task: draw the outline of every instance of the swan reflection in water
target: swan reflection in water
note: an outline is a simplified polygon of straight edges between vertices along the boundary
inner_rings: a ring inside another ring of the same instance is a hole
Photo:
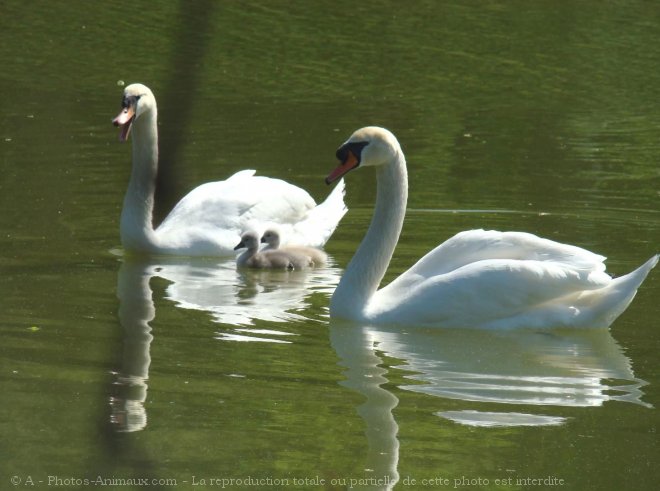
[[[340,278],[340,270],[332,266],[331,262],[324,267],[299,271],[236,269],[236,260],[220,262],[198,260],[194,261],[178,262],[169,260],[156,266],[154,274],[170,282],[166,290],[166,297],[182,308],[209,312],[215,322],[237,326],[254,326],[256,322],[284,322],[304,320],[311,320],[308,313],[302,313],[310,307],[311,297],[320,294],[326,297],[331,294]],[[253,329],[240,329],[239,332],[261,332]],[[220,335],[220,339],[228,339],[226,333]]]
[[[398,480],[398,427],[392,412],[399,402],[396,396],[382,386],[388,381],[383,357],[402,361],[396,368],[405,370],[411,383],[399,388],[441,398],[459,400],[474,404],[473,408],[435,413],[441,418],[465,425],[489,427],[562,425],[567,417],[541,414],[531,408],[540,406],[581,407],[601,406],[605,401],[621,401],[649,407],[642,399],[645,382],[635,377],[629,360],[607,329],[544,331],[524,330],[498,331],[463,329],[434,329],[366,326],[330,321],[330,341],[346,370],[344,385],[362,394],[367,400],[357,409],[367,426],[366,432],[369,443],[367,466],[376,477],[387,478],[390,484],[381,489],[390,489]],[[479,411],[479,403],[510,405],[516,405],[516,411]],[[529,412],[519,412],[519,406],[527,406]]]
[[[119,301],[118,318],[123,331],[123,335],[121,368],[115,375],[114,390],[109,402],[112,408],[111,423],[117,431],[129,432],[141,430],[147,425],[147,418],[144,406],[148,388],[147,383],[151,359],[150,348],[153,338],[150,325],[156,314],[149,283],[151,276],[148,266],[138,261],[125,258],[119,268],[117,294]]]
[[[225,326],[215,336],[218,340],[282,343],[289,343],[290,332],[271,329],[256,329],[255,322],[284,322],[300,320],[310,321],[322,320],[303,315],[315,295],[329,296],[339,280],[339,271],[331,262],[325,267],[302,271],[277,271],[237,270],[235,260],[220,260],[170,257],[146,258],[123,256],[118,275],[119,320],[123,330],[123,356],[120,369],[116,374],[114,394],[111,398],[112,415],[110,420],[117,431],[139,431],[147,425],[147,418],[144,404],[147,395],[152,337],[150,323],[156,315],[150,282],[153,277],[162,278],[169,282],[164,296],[179,307],[207,312],[215,322],[234,326],[232,330]]]
[[[642,399],[645,382],[635,377],[629,361],[607,329],[540,331],[519,329],[510,331],[431,329],[372,326],[329,321],[330,342],[345,369],[344,386],[363,395],[367,400],[356,409],[365,422],[369,452],[364,466],[371,475],[388,483],[384,488],[391,489],[398,480],[398,425],[392,413],[399,399],[384,387],[388,380],[383,356],[401,361],[396,367],[406,371],[411,382],[399,388],[442,398],[458,400],[475,405],[462,410],[437,413],[442,419],[473,426],[559,425],[566,421],[565,417],[542,414],[541,407],[595,407],[611,400],[649,406]],[[284,273],[236,270],[234,261],[177,260],[173,258],[146,260],[124,257],[119,271],[118,294],[120,302],[119,317],[124,330],[124,358],[117,380],[121,395],[113,399],[113,421],[122,432],[143,429],[147,420],[144,408],[150,359],[149,350],[152,337],[149,322],[156,316],[149,281],[153,276],[169,280],[165,296],[180,307],[208,312],[215,321],[235,325],[234,332],[219,331],[216,339],[239,341],[292,342],[295,338],[282,331],[256,329],[256,322],[318,321],[322,329],[328,317],[317,308],[309,309],[314,295],[321,294],[324,306],[339,278],[339,271],[332,266],[307,272]],[[491,411],[493,404],[515,407],[515,411]],[[479,404],[488,404],[489,411],[481,411]],[[317,317],[310,317],[310,309]]]

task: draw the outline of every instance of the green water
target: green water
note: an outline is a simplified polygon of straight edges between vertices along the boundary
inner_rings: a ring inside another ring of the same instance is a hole
[[[612,275],[626,273],[660,250],[660,70],[660,7],[653,2],[411,2],[337,0],[312,2],[4,2],[0,22],[2,112],[0,194],[0,388],[0,489],[91,489],[104,483],[117,489],[169,489],[359,489],[478,489],[653,490],[660,479],[658,449],[660,275],[653,271],[629,308],[607,332],[501,333],[415,329],[393,330],[331,324],[326,313],[330,294],[368,225],[374,196],[374,175],[366,169],[347,177],[349,211],[327,246],[330,266],[307,274],[236,273],[232,261],[171,259],[125,260],[119,244],[119,213],[130,169],[130,145],[121,145],[111,120],[119,111],[123,83],[145,82],[159,101],[162,164],[157,217],[195,185],[247,168],[300,185],[321,201],[329,191],[322,179],[335,166],[334,150],[358,127],[376,123],[392,130],[403,144],[410,172],[409,212],[386,282],[448,236],[469,228],[523,230],[606,254]]]

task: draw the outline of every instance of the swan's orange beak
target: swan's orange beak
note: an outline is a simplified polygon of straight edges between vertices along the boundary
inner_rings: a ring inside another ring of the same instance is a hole
[[[338,179],[359,165],[359,161],[355,154],[348,149],[346,159],[338,166],[327,176],[325,180],[326,184],[330,184]]]
[[[135,118],[135,109],[133,105],[128,105],[130,106],[125,107],[113,121],[113,126],[121,126],[121,131],[118,139],[122,142],[126,141],[130,132],[131,126]]]

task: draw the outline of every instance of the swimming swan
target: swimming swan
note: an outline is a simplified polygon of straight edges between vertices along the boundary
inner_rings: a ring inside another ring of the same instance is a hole
[[[251,231],[243,234],[240,243],[233,249],[238,250],[244,248],[248,249],[237,258],[237,266],[261,269],[282,269],[291,270],[308,269],[314,265],[310,257],[280,250],[266,250],[259,252],[260,239],[258,233]]]
[[[304,256],[309,257],[315,267],[316,266],[327,263],[327,254],[324,252],[316,248],[294,245],[287,245],[280,248],[280,235],[277,229],[270,228],[265,231],[261,238],[261,243],[265,243],[268,245],[263,251],[273,250],[277,250]]]
[[[343,201],[344,187],[332,192],[324,202],[318,206],[307,192],[282,180],[254,175],[255,170],[243,170],[222,181],[205,183],[194,189],[179,202],[155,231],[152,224],[155,183],[158,161],[157,109],[155,97],[150,89],[141,84],[131,84],[124,89],[121,112],[113,121],[113,125],[121,127],[120,141],[126,141],[131,130],[133,134],[132,156],[133,160],[132,171],[121,214],[121,242],[126,250],[148,253],[201,256],[230,256],[234,254],[233,247],[239,239],[241,231],[267,222],[279,225],[291,240],[310,246],[320,247],[324,245],[347,210]]]
[[[605,273],[604,257],[575,246],[562,244],[527,233],[474,230],[461,232],[438,246],[384,288],[377,289],[386,271],[398,240],[404,219],[407,197],[407,173],[405,159],[397,139],[386,128],[366,127],[355,132],[336,152],[341,164],[325,178],[328,184],[359,166],[376,166],[377,196],[374,214],[366,235],[346,269],[331,299],[330,317],[370,323],[414,324],[442,327],[510,328],[519,327],[607,327],[628,307],[641,283],[658,261],[658,254],[630,274],[613,279]]]

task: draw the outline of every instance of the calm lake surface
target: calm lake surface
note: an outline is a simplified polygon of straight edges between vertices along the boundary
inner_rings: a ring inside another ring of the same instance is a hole
[[[358,127],[376,123],[395,132],[406,152],[410,176],[409,212],[386,282],[436,245],[461,230],[478,228],[527,231],[604,254],[611,274],[624,275],[660,250],[660,6],[654,2],[270,1],[242,2],[4,2],[0,27],[2,109],[0,195],[0,388],[0,488],[123,489],[229,489],[470,489],[655,490],[660,479],[659,437],[660,269],[653,270],[628,310],[607,330],[572,332],[389,329],[329,322],[328,299],[368,225],[375,195],[374,175],[368,169],[348,175],[346,201],[350,209],[326,248],[332,259],[327,267],[307,273],[238,273],[232,260],[124,257],[119,240],[119,215],[130,169],[130,144],[122,145],[110,120],[119,112],[123,85],[137,81],[152,87],[159,104],[162,168],[156,221],[193,186],[248,168],[304,187],[320,202],[331,191],[322,180],[335,165],[334,150]]]

